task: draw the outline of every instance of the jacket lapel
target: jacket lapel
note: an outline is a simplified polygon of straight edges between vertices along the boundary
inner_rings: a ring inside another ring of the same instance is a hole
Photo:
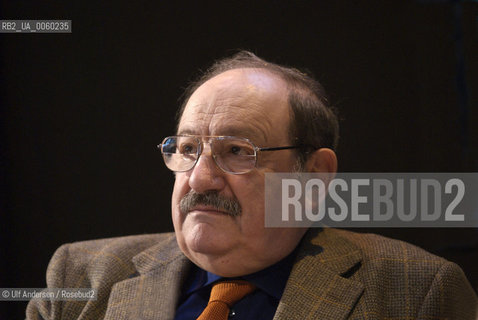
[[[361,252],[356,246],[338,235],[336,230],[330,229],[315,229],[308,232],[300,247],[297,259],[292,271],[275,315],[274,320],[293,319],[319,319],[323,320],[330,319],[345,319],[351,312],[356,302],[363,292],[363,285],[359,282],[348,279],[344,277],[360,266]]]
[[[142,252],[133,258],[133,262],[138,272],[129,279],[120,282],[114,285],[109,300],[105,319],[112,320],[125,319],[146,320],[173,319],[175,310],[183,282],[186,277],[191,265],[189,261],[181,252],[178,248],[177,243],[173,235],[170,238]]]

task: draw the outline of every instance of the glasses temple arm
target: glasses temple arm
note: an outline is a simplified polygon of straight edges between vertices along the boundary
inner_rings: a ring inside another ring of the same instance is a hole
[[[274,147],[270,147],[258,148],[258,151],[272,151],[290,149],[296,149],[306,147],[315,149],[319,149],[315,147],[310,145],[298,145],[296,146],[292,146]]]

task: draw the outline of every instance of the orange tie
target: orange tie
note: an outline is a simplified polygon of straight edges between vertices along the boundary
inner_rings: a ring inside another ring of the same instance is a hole
[[[252,293],[256,288],[252,283],[242,280],[233,280],[229,281],[220,281],[212,286],[210,298],[208,304],[197,320],[227,320],[230,309],[234,304],[248,294]]]

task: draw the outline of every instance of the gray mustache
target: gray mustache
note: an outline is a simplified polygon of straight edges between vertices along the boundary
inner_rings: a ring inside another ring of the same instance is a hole
[[[211,191],[204,193],[197,193],[191,190],[180,200],[179,206],[181,213],[186,214],[190,212],[195,207],[199,205],[205,205],[210,206],[220,211],[225,211],[229,216],[236,217],[240,215],[242,211],[242,209],[238,201],[234,198],[232,199],[224,197],[220,195],[215,191]]]

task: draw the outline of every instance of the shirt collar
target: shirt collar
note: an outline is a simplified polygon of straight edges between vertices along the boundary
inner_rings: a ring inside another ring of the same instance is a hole
[[[275,264],[252,274],[234,278],[225,278],[206,271],[196,266],[191,271],[190,277],[185,287],[184,296],[188,296],[191,294],[220,280],[233,279],[242,279],[251,282],[259,289],[271,296],[279,300],[280,300],[293,265],[296,254],[296,250]]]

